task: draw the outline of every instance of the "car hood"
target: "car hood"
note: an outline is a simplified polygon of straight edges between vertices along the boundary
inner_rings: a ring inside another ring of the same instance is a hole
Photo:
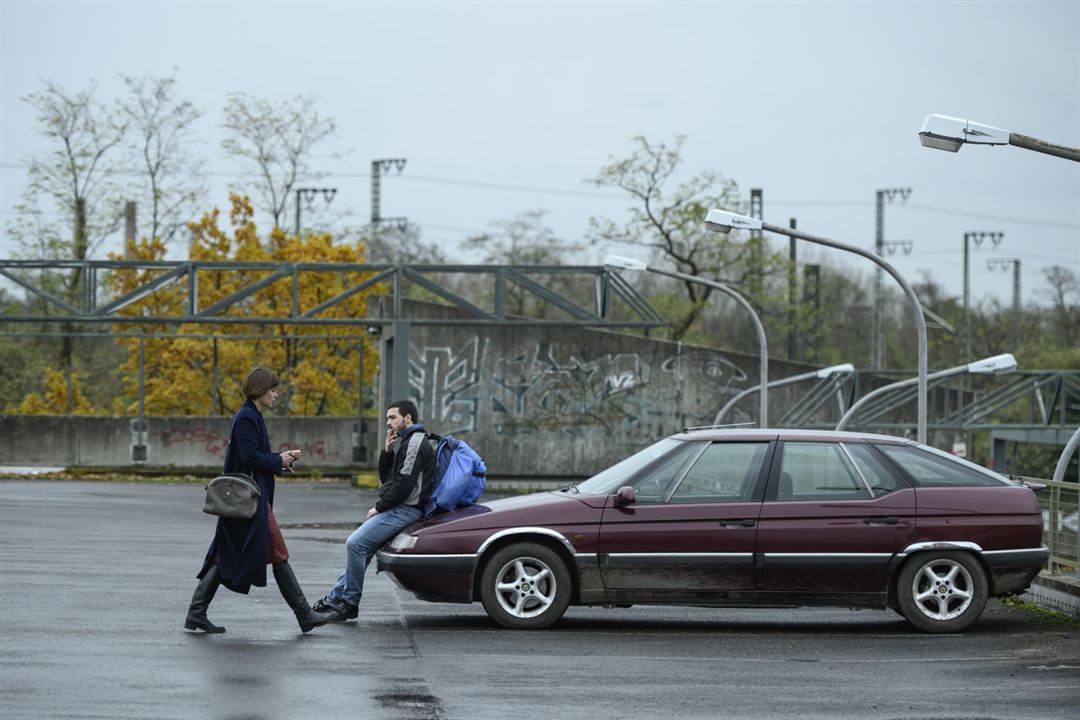
[[[467,530],[489,529],[531,524],[561,524],[569,516],[576,515],[581,508],[591,510],[590,506],[577,497],[557,492],[546,492],[522,496],[499,499],[438,515],[421,522],[413,527],[413,532],[426,534]]]

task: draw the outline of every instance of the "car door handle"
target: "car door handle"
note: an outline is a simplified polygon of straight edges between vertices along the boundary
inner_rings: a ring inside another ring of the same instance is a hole
[[[871,525],[879,525],[881,524],[894,525],[899,523],[899,518],[896,516],[885,516],[883,517],[879,517],[863,518],[863,523]]]
[[[717,523],[721,526],[749,527],[753,527],[756,525],[756,521],[752,519],[743,519],[741,520],[722,520]]]

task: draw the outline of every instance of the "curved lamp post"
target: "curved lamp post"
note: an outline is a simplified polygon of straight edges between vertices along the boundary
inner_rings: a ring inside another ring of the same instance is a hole
[[[984,374],[999,375],[1013,372],[1017,366],[1014,356],[1007,353],[972,362],[930,374],[926,380],[934,380],[967,373],[972,374]],[[841,418],[835,429],[843,430],[856,413],[871,400],[903,387],[908,387],[917,383],[917,378],[911,378],[883,386],[868,393],[853,404]]]
[[[956,153],[965,144],[998,145],[1010,145],[1075,161],[1080,163],[1080,149],[1055,144],[1000,128],[946,115],[933,114],[927,116],[919,133],[920,141],[923,146]]]
[[[630,271],[649,272],[704,285],[729,295],[745,308],[752,318],[758,337],[760,348],[760,375],[763,383],[768,381],[768,358],[767,341],[764,328],[757,314],[747,300],[739,293],[726,285],[694,276],[650,266],[639,260],[609,254],[604,261],[604,265],[611,268]],[[759,410],[760,414],[759,427],[764,428],[768,426],[767,386],[761,393]]]
[[[765,388],[774,388],[813,378],[825,379],[835,374],[845,373],[849,374],[854,372],[854,366],[849,363],[837,365],[768,382]],[[726,414],[733,406],[745,397],[761,389],[762,385],[760,384],[744,390],[733,397],[719,410],[714,420],[714,425],[719,425]]]
[[[918,332],[918,387],[917,442],[925,444],[927,440],[927,340],[924,310],[916,294],[902,275],[886,261],[870,252],[858,247],[805,233],[796,229],[773,225],[758,219],[718,209],[708,210],[705,222],[706,227],[710,230],[728,234],[732,229],[763,230],[847,251],[866,257],[880,266],[896,279],[913,305]]]

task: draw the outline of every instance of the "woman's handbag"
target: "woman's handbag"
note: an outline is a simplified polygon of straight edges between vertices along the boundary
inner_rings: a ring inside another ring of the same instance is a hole
[[[203,512],[229,519],[251,519],[256,513],[261,495],[260,486],[249,476],[243,473],[222,474],[209,481],[205,487],[206,494]]]

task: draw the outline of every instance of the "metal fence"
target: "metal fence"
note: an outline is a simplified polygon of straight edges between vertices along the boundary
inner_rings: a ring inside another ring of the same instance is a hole
[[[1080,571],[1080,506],[1080,485],[1072,482],[1056,482],[1051,480],[1013,476],[1015,479],[1047,486],[1036,495],[1042,511],[1044,527],[1044,540],[1050,551],[1050,557],[1047,568],[1050,572],[1065,574]]]

